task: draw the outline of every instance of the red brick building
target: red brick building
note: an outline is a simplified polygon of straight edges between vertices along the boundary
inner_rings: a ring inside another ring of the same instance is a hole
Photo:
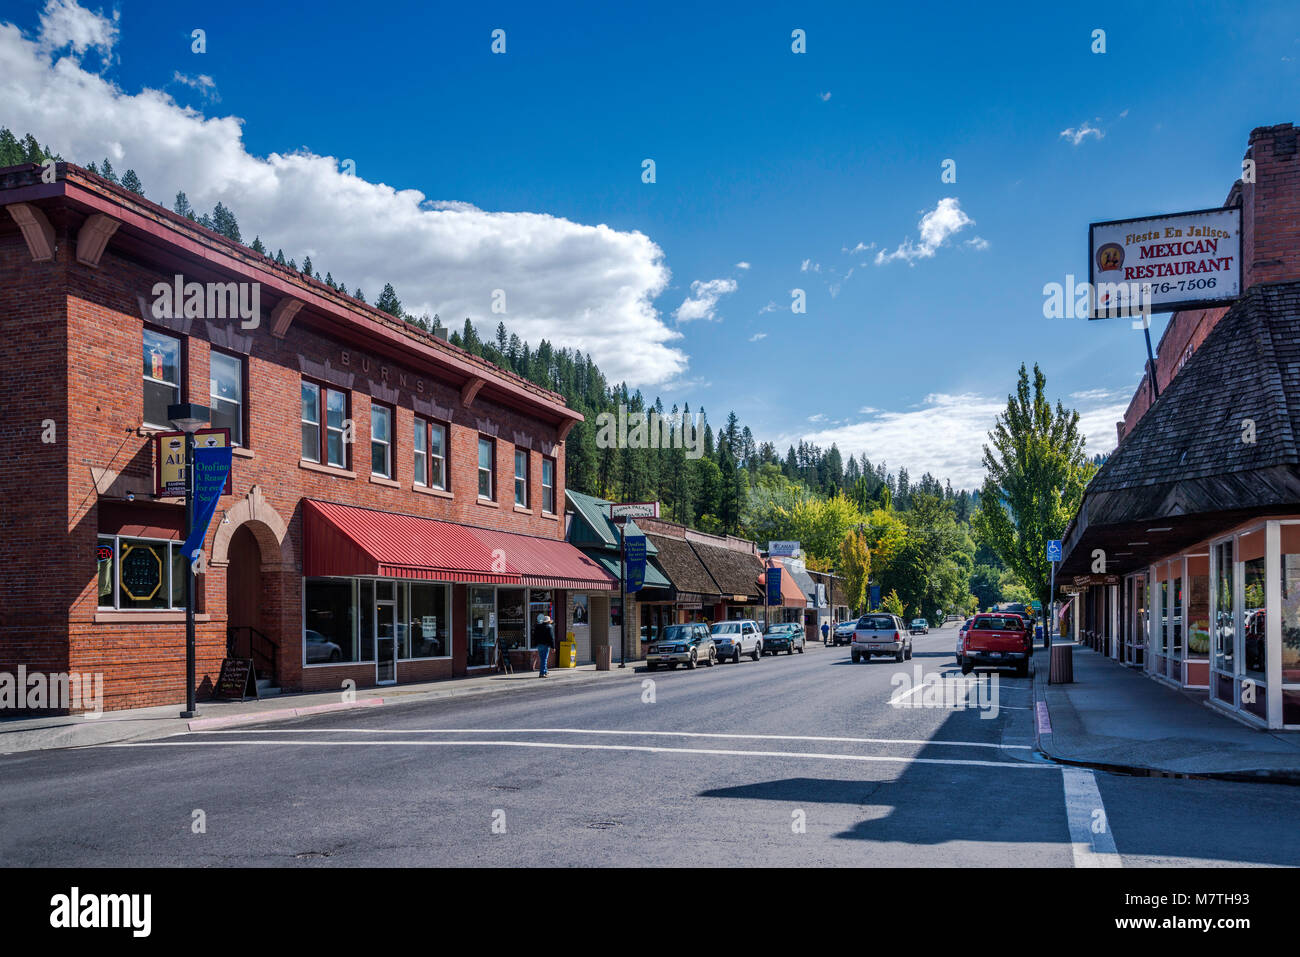
[[[350,678],[360,686],[463,675],[493,665],[499,644],[529,647],[536,614],[550,613],[562,638],[566,589],[601,591],[617,587],[597,565],[564,541],[564,439],[580,416],[552,393],[72,165],[59,164],[52,183],[33,165],[0,169],[0,313],[6,324],[0,359],[7,381],[0,424],[9,451],[0,467],[0,670],[103,673],[106,709],[184,701],[183,502],[155,492],[155,458],[169,403],[191,402],[212,408],[212,425],[231,429],[233,494],[221,498],[204,546],[206,569],[196,583],[198,694],[209,694],[228,649],[253,657],[260,675],[286,690],[334,689]],[[170,317],[158,301],[178,275],[206,291]],[[250,318],[228,318],[237,302],[248,303]]]

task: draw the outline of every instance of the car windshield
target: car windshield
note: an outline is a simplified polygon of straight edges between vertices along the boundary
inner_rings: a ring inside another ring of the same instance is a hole
[[[680,641],[689,639],[691,636],[688,626],[680,625],[673,625],[665,628],[661,640],[670,641]]]
[[[976,630],[1023,630],[1021,620],[1015,617],[993,617],[977,619],[972,627]]]
[[[741,630],[739,623],[720,623],[713,626],[711,630],[711,634],[739,634]]]
[[[912,625],[916,626],[919,625],[925,625],[926,621],[922,619],[916,619],[912,621]]]
[[[894,622],[891,618],[880,616],[868,616],[859,620],[857,627],[864,630],[892,630],[895,626]]]
[[[788,624],[771,624],[765,629],[765,633],[771,634],[794,629],[793,626]]]

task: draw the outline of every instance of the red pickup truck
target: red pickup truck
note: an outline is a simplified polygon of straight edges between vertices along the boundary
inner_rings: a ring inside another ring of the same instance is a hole
[[[961,672],[968,675],[977,666],[1015,666],[1017,676],[1027,676],[1029,663],[1033,653],[1033,634],[1019,615],[1011,614],[983,613],[973,617],[963,639],[960,658]]]

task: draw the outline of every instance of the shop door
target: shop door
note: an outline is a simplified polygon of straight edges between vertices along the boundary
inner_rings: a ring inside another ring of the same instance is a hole
[[[397,636],[396,631],[396,604],[393,599],[393,582],[378,582],[376,590],[375,630],[376,652],[376,684],[391,684],[396,682]]]

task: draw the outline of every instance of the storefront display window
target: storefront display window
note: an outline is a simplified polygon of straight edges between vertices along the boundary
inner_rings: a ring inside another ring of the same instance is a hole
[[[359,661],[357,633],[356,581],[348,579],[306,579],[305,587],[304,664],[309,665]]]
[[[526,629],[530,635],[539,614],[551,617],[553,621],[553,629],[555,641],[558,642],[563,636],[561,627],[562,623],[555,614],[553,596],[550,590],[534,590],[529,591],[529,605],[526,623]],[[531,637],[527,646],[532,647]]]
[[[97,541],[98,606],[102,608],[124,610],[184,610],[185,564],[179,553],[180,543],[115,536],[100,536]]]
[[[1288,531],[1300,538],[1300,526],[1283,527],[1283,553],[1281,557],[1282,580],[1281,585],[1281,659],[1283,694],[1283,724],[1300,724],[1300,553],[1290,552],[1288,547],[1300,547],[1300,541],[1291,546]]]
[[[1188,660],[1207,660],[1209,656],[1211,636],[1209,610],[1209,575],[1207,554],[1188,557],[1187,632],[1186,636]]]
[[[400,659],[443,657],[451,655],[450,586],[423,582],[410,582],[409,587],[409,617],[399,632],[399,655]]]

